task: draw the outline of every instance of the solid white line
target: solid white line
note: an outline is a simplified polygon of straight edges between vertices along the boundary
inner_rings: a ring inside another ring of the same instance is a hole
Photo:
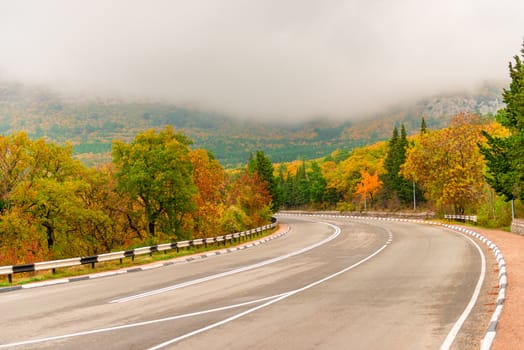
[[[467,318],[471,312],[476,303],[479,296],[482,285],[485,277],[486,267],[486,260],[484,254],[482,250],[474,240],[467,236],[463,234],[463,236],[472,242],[472,243],[477,249],[481,257],[481,272],[473,294],[468,304],[463,312],[459,318],[453,326],[441,346],[439,350],[446,350],[450,348],[454,341],[460,329]]]
[[[207,326],[185,334],[176,338],[170,340],[150,348],[147,350],[157,350],[177,342],[190,337],[214,328],[232,321],[256,311],[286,298],[290,295],[288,294],[284,294],[278,298],[267,302],[263,304],[240,313],[213,324]]]
[[[185,314],[159,319],[135,323],[123,325],[80,332],[43,338],[0,345],[0,349],[24,345],[28,345],[57,340],[94,334],[136,327],[175,320],[185,318],[194,317],[215,312],[223,311],[250,305],[281,297],[281,296],[288,293],[284,293],[275,295],[242,303],[206,310]]]
[[[335,232],[327,238],[314,244],[288,254],[243,267],[224,272],[189,281],[166,287],[126,297],[113,300],[109,303],[122,303],[131,301],[163,293],[177,289],[205,282],[220,278],[247,271],[274,263],[301,254],[318,247],[336,238],[341,232],[340,228],[334,225],[328,223],[324,223],[335,229]]]
[[[348,267],[303,287],[283,294],[279,297],[245,311],[204,327],[185,334],[149,348],[148,350],[158,350],[195,335],[199,334],[235,320],[285,299],[291,296],[304,291],[336,277],[356,267],[373,258],[389,245],[385,244],[376,251],[367,257]],[[390,235],[391,237],[391,231],[388,230]]]
[[[264,302],[266,303],[252,308],[218,322],[185,334],[181,336],[158,345],[150,349],[159,349],[179,341],[219,326],[271,305],[288,297],[311,288],[337,276],[354,268],[369,260],[378,254],[388,246],[387,243],[369,256],[346,268],[305,286],[291,291],[242,303],[191,313],[153,320],[130,324],[112,327],[98,329],[68,334],[13,343],[0,345],[0,349],[46,342],[101,333],[130,328],[148,325],[180,319],[198,316],[215,312],[227,310]],[[327,224],[336,228],[336,235],[340,234],[340,229],[333,225]],[[390,237],[392,233],[388,230]]]

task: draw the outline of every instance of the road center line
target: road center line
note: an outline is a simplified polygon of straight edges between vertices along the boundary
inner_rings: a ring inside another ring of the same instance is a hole
[[[97,329],[62,335],[30,340],[0,345],[0,349],[18,346],[34,344],[64,339],[101,333],[148,325],[186,318],[199,316],[207,314],[246,306],[263,302],[280,297],[287,293],[280,294],[271,296],[242,303],[225,306],[201,311],[164,318],[129,324],[111,327]]]
[[[261,303],[262,304],[207,326],[185,334],[153,347],[148,350],[153,350],[160,349],[169,345],[227,323],[266,307],[325,282],[355,268],[374,257],[387,247],[392,241],[392,234],[390,230],[386,229],[389,235],[387,243],[371,254],[350,266],[305,286],[300,288],[279,294],[250,301],[201,311],[164,318],[130,324],[85,331],[75,333],[67,334],[0,345],[0,349],[46,342],[107,332],[171,321],[185,318],[194,317],[206,314],[228,310]],[[331,224],[325,223],[335,229],[335,233],[326,239],[308,247],[281,257],[282,258],[296,255],[330,241],[340,234],[340,228]]]
[[[306,252],[318,247],[336,238],[341,232],[340,228],[330,223],[323,223],[332,227],[335,231],[332,235],[325,239],[314,244],[288,254],[267,260],[228,271],[192,280],[174,285],[122,298],[110,301],[110,303],[123,303],[159,294],[175,290],[181,288],[205,282],[224,277],[254,269],[272,264]]]
[[[364,258],[352,265],[303,287],[282,294],[275,299],[270,300],[263,304],[252,308],[212,324],[185,334],[149,348],[148,350],[158,350],[195,335],[199,334],[235,320],[283,300],[291,296],[309,289],[327,281],[355,268],[374,257],[386,248],[391,243],[392,237],[391,230],[387,229],[389,236],[388,242],[370,255]]]

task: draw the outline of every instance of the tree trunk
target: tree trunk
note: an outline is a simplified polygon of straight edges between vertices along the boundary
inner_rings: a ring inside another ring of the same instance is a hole
[[[46,228],[47,236],[47,244],[49,249],[51,250],[54,245],[54,230],[52,226],[46,223],[42,225]]]
[[[151,236],[155,236],[155,223],[152,221],[151,221],[148,223],[149,233]]]

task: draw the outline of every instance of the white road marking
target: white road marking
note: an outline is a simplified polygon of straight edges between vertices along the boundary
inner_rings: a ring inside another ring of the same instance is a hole
[[[481,272],[473,294],[468,304],[463,312],[451,329],[446,338],[442,344],[439,350],[448,350],[453,343],[460,329],[467,318],[471,312],[477,301],[485,278],[486,264],[486,260],[484,254],[482,250],[474,240],[467,236],[463,235],[466,238],[472,242],[472,243],[477,249],[481,257]]]
[[[354,268],[369,260],[378,254],[388,246],[392,236],[391,231],[388,230],[389,236],[389,241],[369,256],[346,268],[298,289],[279,294],[242,303],[225,306],[181,315],[130,324],[85,331],[43,338],[4,344],[0,345],[0,349],[53,341],[113,331],[165,322],[186,318],[199,316],[211,313],[233,309],[264,302],[264,303],[218,322],[196,330],[158,345],[150,349],[159,349],[192,336],[206,331],[237,319],[285,299],[300,292],[304,291],[329,280]],[[306,251],[326,242],[322,241],[314,245],[307,247],[291,254],[296,255],[300,252]],[[336,229],[335,235],[340,235],[340,229],[334,225],[328,224]],[[335,237],[330,236],[327,241]]]
[[[354,264],[346,268],[321,279],[311,283],[301,288],[290,291],[282,294],[277,298],[232,316],[225,319],[188,333],[152,347],[147,350],[158,350],[187,338],[199,334],[235,320],[261,309],[262,309],[296,294],[304,291],[325,282],[342,274],[358,266],[371,259],[385,249],[390,244],[385,244],[370,255]],[[392,237],[391,231],[388,230],[390,237]]]
[[[301,254],[318,247],[336,238],[341,232],[340,228],[334,225],[328,223],[324,223],[335,229],[335,232],[327,238],[314,244],[288,254],[267,260],[254,264],[245,266],[221,273],[212,275],[197,279],[162,288],[114,300],[110,301],[110,303],[123,303],[159,294],[185,287],[224,277],[254,269],[284,260],[291,257]]]
[[[70,338],[106,332],[148,325],[180,319],[185,318],[194,317],[215,312],[223,311],[250,305],[281,297],[285,293],[276,295],[255,300],[211,309],[185,314],[159,319],[135,323],[112,327],[98,329],[50,337],[24,341],[0,345],[0,349],[18,346],[27,345]]]

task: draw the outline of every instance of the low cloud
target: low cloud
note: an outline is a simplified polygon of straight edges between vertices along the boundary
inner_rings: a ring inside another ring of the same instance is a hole
[[[296,120],[321,116],[352,119],[404,101],[449,90],[470,88],[487,80],[507,79],[507,64],[520,50],[523,37],[524,3],[520,0],[506,0],[502,2],[462,0],[423,1],[407,0],[393,1],[300,1],[296,0],[244,1],[239,0],[163,1],[68,1],[34,1],[0,2],[0,78],[47,85],[68,93],[160,100],[212,110],[247,118]]]

